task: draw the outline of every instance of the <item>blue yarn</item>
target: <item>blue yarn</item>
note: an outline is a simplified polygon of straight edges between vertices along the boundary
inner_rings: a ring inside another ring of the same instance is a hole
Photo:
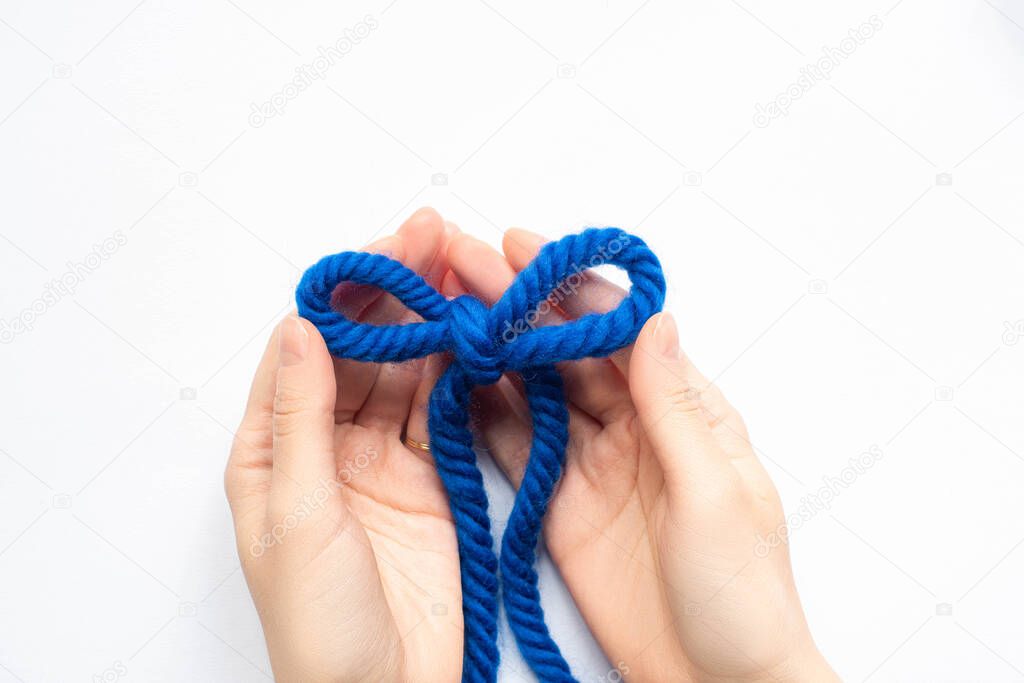
[[[523,377],[533,421],[532,451],[501,542],[500,574],[505,612],[522,656],[541,681],[575,681],[545,623],[534,565],[543,518],[562,469],[568,437],[568,415],[562,383],[554,363],[590,357],[604,357],[632,343],[647,319],[662,309],[666,285],[658,259],[642,240],[614,228],[591,228],[544,246],[491,309],[468,294],[449,301],[403,264],[380,255],[349,251],[323,258],[305,272],[296,292],[299,314],[316,324],[333,356],[368,362],[398,362],[451,351],[453,361],[439,379],[430,397],[428,423],[432,454],[449,499],[456,530],[460,558],[465,636],[463,682],[490,683],[496,680],[499,660],[497,633],[499,560],[494,554],[486,495],[468,427],[470,393],[475,386],[494,384],[505,371],[518,372]],[[535,327],[538,309],[546,300],[555,302],[577,286],[584,270],[606,263],[626,270],[632,283],[629,294],[614,310],[603,314],[590,314],[558,326]],[[338,284],[346,281],[377,286],[398,298],[425,320],[421,323],[380,326],[353,322],[331,308],[331,295]]]

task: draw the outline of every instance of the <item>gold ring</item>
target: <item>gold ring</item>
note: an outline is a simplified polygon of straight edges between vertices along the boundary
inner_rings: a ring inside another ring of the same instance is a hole
[[[417,441],[408,436],[405,437],[404,442],[408,447],[416,449],[430,453],[431,451],[429,443]]]

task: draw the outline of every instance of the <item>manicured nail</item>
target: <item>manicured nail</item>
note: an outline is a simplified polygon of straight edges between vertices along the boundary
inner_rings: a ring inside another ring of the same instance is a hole
[[[290,315],[282,319],[279,340],[279,361],[281,366],[290,366],[300,364],[305,358],[308,350],[309,336],[305,328],[297,316]]]
[[[677,326],[671,314],[667,313],[662,313],[659,317],[654,332],[654,339],[657,350],[665,357],[672,360],[677,360],[681,357]]]

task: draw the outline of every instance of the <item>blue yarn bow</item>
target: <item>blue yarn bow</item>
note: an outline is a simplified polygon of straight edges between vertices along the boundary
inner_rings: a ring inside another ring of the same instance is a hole
[[[632,343],[646,320],[662,308],[666,286],[658,259],[641,239],[614,228],[592,228],[544,246],[492,308],[469,295],[447,300],[410,269],[386,256],[349,251],[324,258],[306,271],[296,293],[299,314],[317,325],[332,355],[366,362],[397,362],[451,351],[452,361],[431,392],[428,422],[432,455],[448,496],[456,528],[460,560],[465,631],[463,682],[494,682],[498,668],[497,627],[499,562],[493,550],[487,499],[468,427],[470,394],[473,387],[493,384],[508,370],[522,374],[534,426],[530,456],[501,542],[500,571],[506,614],[521,653],[541,681],[575,681],[544,621],[534,563],[543,518],[562,468],[568,436],[568,412],[556,362],[606,356]],[[589,314],[558,326],[534,326],[545,302],[549,307],[578,287],[585,270],[606,263],[626,270],[631,281],[631,291],[615,309],[603,314]],[[396,325],[372,325],[353,322],[331,308],[331,295],[338,284],[346,281],[376,286],[390,293],[423,318],[425,322]]]

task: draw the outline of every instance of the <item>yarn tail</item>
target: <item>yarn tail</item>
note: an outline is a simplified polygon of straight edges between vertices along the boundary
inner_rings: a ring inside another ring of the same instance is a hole
[[[543,518],[554,488],[560,477],[568,434],[568,416],[561,377],[552,365],[523,370],[527,397],[533,418],[533,440],[530,457],[503,536],[500,560],[502,581],[502,593],[507,617],[521,653],[540,681],[557,683],[575,681],[568,665],[550,634],[545,623],[538,585],[538,577],[534,567]]]
[[[493,547],[486,494],[472,445],[472,436],[467,427],[469,418],[468,407],[472,386],[460,366],[452,365],[440,377],[430,399],[428,422],[432,451],[436,466],[447,492],[457,534],[461,576],[464,625],[463,683],[493,683],[496,679],[499,663],[499,651],[497,647],[497,611],[498,599],[497,560]]]

